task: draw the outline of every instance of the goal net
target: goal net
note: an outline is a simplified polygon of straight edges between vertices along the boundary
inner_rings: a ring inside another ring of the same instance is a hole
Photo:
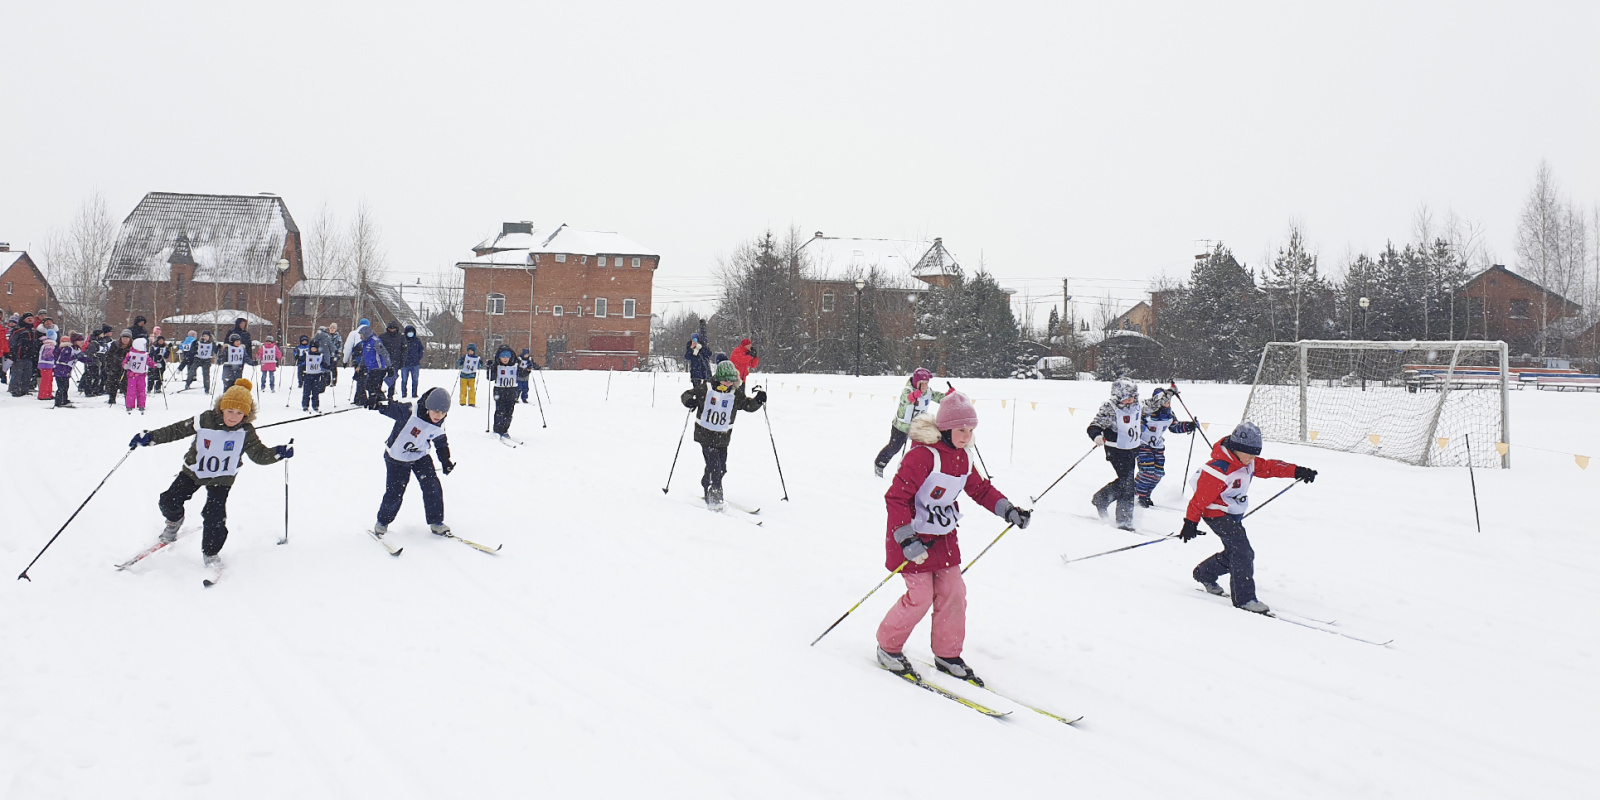
[[[1264,350],[1243,418],[1258,424],[1265,438],[1385,457],[1423,466],[1466,466],[1470,460],[1475,467],[1509,467],[1508,370],[1507,345],[1499,341],[1309,341],[1269,343]]]

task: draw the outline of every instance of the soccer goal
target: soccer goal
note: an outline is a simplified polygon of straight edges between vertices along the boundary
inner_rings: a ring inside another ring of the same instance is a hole
[[[1499,341],[1328,341],[1270,342],[1264,349],[1243,418],[1258,424],[1265,438],[1380,456],[1424,466],[1466,466],[1470,458],[1473,467],[1510,467],[1508,393],[1510,376],[1506,343]]]

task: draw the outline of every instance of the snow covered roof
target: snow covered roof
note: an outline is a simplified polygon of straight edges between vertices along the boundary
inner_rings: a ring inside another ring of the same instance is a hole
[[[918,264],[934,246],[933,241],[913,240],[828,237],[818,235],[804,243],[800,249],[813,266],[819,278],[842,275],[854,270],[865,272],[875,267],[886,271],[898,273],[912,273]]]
[[[273,283],[277,281],[276,263],[284,256],[288,235],[299,231],[280,197],[265,195],[212,195],[153,192],[147,194],[123,222],[108,266],[108,279],[170,281],[170,264],[191,261],[195,264],[194,282]]]
[[[382,306],[380,329],[389,321],[398,322],[403,329],[406,325],[414,326],[419,336],[427,338],[434,335],[417,311],[404,299],[400,291],[391,286],[379,284],[369,284],[368,297]],[[325,298],[354,298],[356,294],[355,284],[343,279],[334,278],[330,279],[306,279],[299,282],[288,292],[290,297]]]
[[[1113,329],[1109,330],[1085,331],[1078,334],[1079,338],[1085,346],[1092,346],[1102,343],[1107,340],[1117,338],[1132,338],[1141,339],[1152,342],[1156,341],[1152,337],[1135,330],[1127,329]]]
[[[0,274],[6,271],[25,255],[26,251],[0,251]]]
[[[564,223],[553,227],[542,227],[528,223],[532,233],[517,231],[503,232],[474,246],[473,251],[515,251],[527,253],[561,253],[583,255],[615,255],[659,257],[659,254],[618,233],[576,229]],[[461,263],[481,263],[499,265],[507,263],[503,261],[480,262],[469,261]]]
[[[245,318],[251,326],[274,326],[272,321],[249,312],[235,309],[222,309],[213,311],[194,314],[172,316],[161,319],[163,324],[195,325],[223,325],[231,327],[238,318]]]

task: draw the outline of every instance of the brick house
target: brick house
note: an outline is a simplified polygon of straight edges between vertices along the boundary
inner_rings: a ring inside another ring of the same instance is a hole
[[[0,242],[0,319],[8,319],[11,314],[27,312],[54,314],[59,313],[59,303],[47,279],[26,251],[12,251],[8,242]]]
[[[814,341],[829,339],[854,340],[856,315],[856,279],[879,276],[879,280],[896,281],[906,274],[925,284],[911,287],[864,287],[861,296],[862,307],[874,311],[882,337],[889,342],[907,344],[905,356],[915,363],[922,364],[936,339],[917,339],[915,329],[916,303],[930,288],[948,286],[961,269],[958,262],[937,237],[933,241],[836,237],[829,237],[818,231],[797,250],[796,267],[801,260],[809,266],[809,272],[799,283],[799,297],[807,335]]]
[[[225,312],[247,312],[268,321],[274,330],[280,319],[279,299],[304,278],[300,231],[281,198],[271,195],[215,195],[149,192],[122,223],[107,269],[108,288],[105,319],[127,325],[140,315],[157,324],[168,317],[188,317],[210,311],[219,319],[231,318]],[[278,261],[288,260],[288,270],[279,275]]]
[[[504,342],[519,351],[526,347],[541,364],[558,369],[635,369],[649,358],[653,279],[660,255],[617,233],[580,230],[564,224],[544,229],[525,221],[503,223],[501,232],[473,247],[474,258],[455,264],[464,273],[462,343],[477,342],[487,355]]]
[[[408,325],[415,327],[419,339],[427,340],[435,334],[411,305],[404,301],[399,291],[391,286],[369,283],[358,304],[355,284],[347,280],[307,278],[296,283],[288,293],[285,321],[285,341],[297,343],[300,336],[314,336],[318,328],[334,321],[341,325],[341,338],[352,331],[348,326],[362,318],[369,319],[375,332],[381,335],[389,322],[397,322],[403,330]]]
[[[1495,265],[1470,278],[1460,290],[1467,304],[1467,330],[1463,337],[1507,341],[1513,354],[1537,352],[1539,338],[1547,326],[1555,326],[1563,320],[1578,316],[1582,310],[1581,306],[1500,265]]]

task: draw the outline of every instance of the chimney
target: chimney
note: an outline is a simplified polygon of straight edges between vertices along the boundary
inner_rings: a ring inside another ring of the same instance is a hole
[[[502,236],[513,234],[533,234],[533,223],[530,221],[522,221],[520,222],[504,222],[502,228]]]
[[[824,233],[819,230],[814,233],[814,237],[819,239],[824,237]]]
[[[10,242],[0,242],[0,252],[10,252]]]

